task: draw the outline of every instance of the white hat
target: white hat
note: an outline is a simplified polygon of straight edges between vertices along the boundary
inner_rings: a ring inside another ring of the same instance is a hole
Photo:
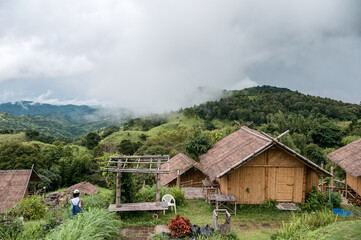
[[[75,189],[74,192],[74,194],[79,193],[80,193],[78,189]]]

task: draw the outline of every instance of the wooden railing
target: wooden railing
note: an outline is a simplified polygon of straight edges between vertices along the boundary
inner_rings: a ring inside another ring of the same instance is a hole
[[[202,187],[202,182],[200,182],[202,181],[198,182],[191,180],[189,181],[185,181],[180,183],[180,186],[183,187]]]

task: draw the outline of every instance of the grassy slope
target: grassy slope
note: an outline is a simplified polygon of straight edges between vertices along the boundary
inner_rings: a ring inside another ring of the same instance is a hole
[[[312,239],[316,239],[323,240],[321,239],[334,240],[340,240],[361,239],[361,220],[356,220],[358,221],[349,221],[339,222],[319,229],[307,234],[307,238]]]
[[[103,143],[108,141],[118,143],[124,140],[129,140],[133,142],[140,141],[139,135],[144,134],[151,138],[152,137],[156,136],[159,132],[164,131],[171,131],[177,129],[177,127],[184,127],[188,129],[193,129],[199,126],[204,127],[204,121],[199,118],[189,118],[180,113],[172,113],[167,118],[167,123],[161,125],[150,129],[149,131],[142,131],[138,130],[124,131],[123,129],[108,136],[100,142]],[[213,120],[212,122],[217,128],[221,128],[227,126],[231,126],[232,123],[228,121]]]
[[[26,140],[25,133],[18,133],[16,134],[0,134],[0,144],[8,142],[25,142]]]

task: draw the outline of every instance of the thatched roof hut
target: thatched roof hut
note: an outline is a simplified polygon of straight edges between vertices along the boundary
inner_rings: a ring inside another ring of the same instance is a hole
[[[179,169],[180,180],[180,184],[187,183],[192,181],[195,184],[201,185],[201,181],[207,178],[207,176],[204,172],[203,165],[193,159],[182,153],[180,153],[173,157],[169,161],[169,170],[170,170],[169,174],[164,174],[160,175],[160,181],[162,185],[175,185],[178,174]],[[168,164],[163,164],[160,169],[168,169]]]
[[[361,138],[349,144],[334,151],[327,155],[330,160],[339,166],[346,171],[346,184],[350,187],[360,195],[361,195]]]
[[[355,141],[328,154],[327,157],[333,162],[338,165],[348,173],[355,177],[361,177],[361,139],[359,139]]]
[[[25,170],[0,170],[0,212],[5,213],[9,209],[13,207],[18,202],[28,195],[28,184],[31,180],[31,182],[38,182],[42,181],[42,180],[35,171],[31,169]]]
[[[88,182],[84,181],[84,182],[79,183],[71,186],[63,191],[61,194],[62,196],[64,192],[65,193],[70,193],[77,189],[83,194],[89,195],[96,194],[99,192],[98,188],[92,184]]]
[[[243,126],[237,131],[225,137],[218,142],[206,153],[200,156],[200,162],[204,166],[204,170],[211,180],[217,179],[220,183],[221,193],[233,193],[237,199],[238,203],[262,203],[264,200],[271,199],[282,201],[304,202],[306,193],[318,184],[318,175],[325,175],[331,176],[330,173],[308,159],[281,143],[277,139]]]

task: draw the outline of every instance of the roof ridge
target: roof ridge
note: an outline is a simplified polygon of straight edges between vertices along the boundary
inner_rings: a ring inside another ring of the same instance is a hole
[[[182,157],[188,164],[192,165],[194,163],[187,161],[189,160],[185,157],[186,155],[182,153],[179,153]]]
[[[248,129],[244,126],[242,126],[241,129],[247,131],[248,133],[253,134],[253,135],[265,140],[269,142],[272,141],[274,140],[272,139],[271,139],[267,137],[267,138],[261,135],[255,133]],[[256,132],[258,133],[257,130]]]

